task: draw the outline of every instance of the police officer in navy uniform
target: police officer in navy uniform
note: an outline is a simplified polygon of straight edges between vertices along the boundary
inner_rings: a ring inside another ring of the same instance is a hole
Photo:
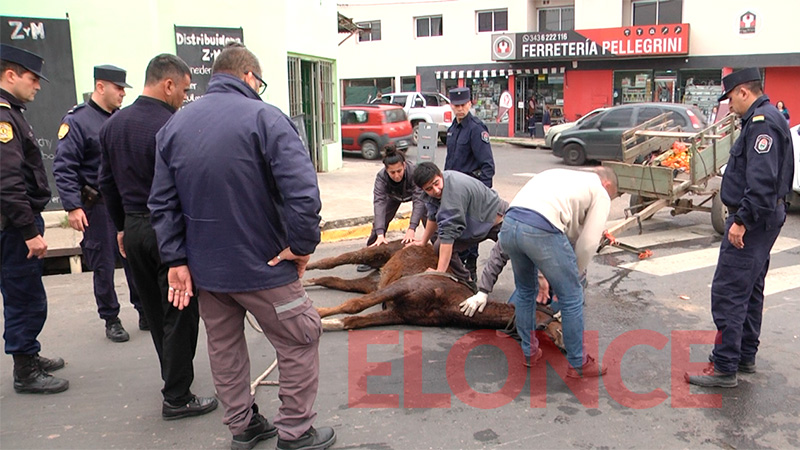
[[[39,356],[41,346],[37,338],[43,327],[47,316],[47,298],[42,281],[43,261],[47,250],[41,213],[51,196],[40,150],[30,126],[23,115],[24,103],[33,101],[40,88],[40,79],[47,81],[43,74],[43,59],[33,53],[5,44],[0,44],[0,290],[3,296],[5,353],[14,356],[14,388],[16,392],[33,393],[58,393],[68,389],[69,384],[67,380],[52,376],[49,372],[64,368],[63,358],[51,359]]]
[[[689,383],[702,386],[733,387],[738,386],[737,373],[754,373],[756,369],[755,359],[759,343],[764,295],[764,282],[769,266],[771,249],[779,234],[786,217],[785,196],[790,193],[794,166],[791,136],[785,119],[762,91],[759,69],[749,68],[728,75],[723,80],[724,93],[719,100],[730,99],[730,110],[740,116],[742,123],[741,134],[732,147],[720,190],[721,199],[728,208],[729,214],[711,290],[711,306],[713,318],[718,331],[714,349],[709,358],[712,364],[701,373],[684,375]]]
[[[451,89],[449,93],[452,109],[456,118],[450,127],[447,134],[447,152],[444,170],[452,170],[464,173],[478,179],[491,189],[495,168],[488,130],[484,123],[469,112],[472,106],[470,89],[465,87]],[[475,245],[458,254],[462,261],[469,272],[473,282],[477,281],[477,268],[478,246]]]
[[[94,68],[95,87],[90,100],[71,109],[62,120],[58,133],[59,140],[53,167],[54,177],[63,207],[68,213],[68,222],[73,229],[84,233],[81,247],[86,263],[93,272],[94,293],[99,315],[106,322],[106,337],[115,343],[129,341],[129,335],[123,327],[119,318],[120,307],[114,285],[114,273],[118,255],[117,232],[99,193],[98,177],[100,165],[101,149],[99,138],[99,130],[108,118],[121,107],[126,88],[132,87],[126,83],[126,70],[110,65],[101,65]],[[139,329],[147,329],[147,323],[125,259],[123,263],[130,292],[131,302],[139,313]]]

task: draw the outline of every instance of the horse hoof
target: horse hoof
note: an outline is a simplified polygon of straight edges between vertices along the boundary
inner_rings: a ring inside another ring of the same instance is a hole
[[[337,318],[321,318],[322,327],[324,331],[339,331],[344,329],[344,324],[342,320]]]

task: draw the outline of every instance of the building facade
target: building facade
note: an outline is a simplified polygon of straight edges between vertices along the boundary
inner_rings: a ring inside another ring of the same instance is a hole
[[[127,69],[127,82],[134,87],[128,90],[123,107],[133,102],[142,90],[147,62],[158,53],[179,54],[190,66],[194,75],[189,101],[205,93],[214,57],[229,39],[240,40],[258,56],[268,88],[262,98],[292,117],[308,145],[310,156],[319,171],[329,171],[342,167],[342,156],[339,133],[339,107],[337,67],[338,37],[336,2],[314,0],[270,1],[244,0],[231,5],[205,0],[144,0],[136,3],[93,0],[38,0],[1,3],[0,7],[2,42],[28,49],[45,57],[45,71],[52,83],[46,83],[26,113],[34,126],[50,173],[60,119],[72,105],[82,102],[93,89],[93,65],[111,64]],[[47,209],[60,208],[56,196]],[[298,33],[298,23],[308,28]]]
[[[360,102],[371,85],[373,92],[395,90],[447,91],[454,86],[469,86],[473,92],[474,113],[486,122],[494,136],[513,136],[527,133],[528,104],[531,99],[571,121],[595,108],[633,102],[658,101],[694,104],[708,114],[721,91],[721,77],[735,69],[753,66],[761,68],[766,92],[774,103],[780,100],[799,111],[791,119],[792,126],[800,121],[800,95],[793,87],[800,82],[800,39],[792,38],[796,20],[787,12],[797,7],[794,0],[760,2],[746,0],[498,0],[491,2],[475,0],[392,2],[367,1],[339,6],[339,12],[360,25],[361,31],[340,45],[339,58],[342,102],[347,103],[354,97]],[[507,113],[499,104],[503,92],[510,93],[514,101]]]

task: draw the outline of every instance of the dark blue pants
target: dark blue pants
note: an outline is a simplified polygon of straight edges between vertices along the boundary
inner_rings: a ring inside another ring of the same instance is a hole
[[[47,316],[47,304],[46,295],[42,281],[44,261],[36,258],[27,259],[27,255],[29,250],[19,229],[14,227],[9,227],[0,232],[0,290],[3,296],[5,331],[4,329],[5,354],[20,354],[25,355],[38,353],[41,347],[37,338],[43,327]],[[44,235],[44,221],[38,213],[35,217],[35,223],[41,234]]]
[[[90,207],[84,209],[89,225],[85,230],[81,246],[84,258],[88,266],[93,272],[93,283],[94,293],[100,319],[110,319],[115,318],[119,315],[120,307],[115,289],[114,276],[119,251],[116,236],[117,232],[104,203],[98,203]],[[123,266],[128,283],[131,302],[136,310],[141,312],[141,304],[130,271],[127,261],[123,258]]]
[[[717,340],[713,352],[716,370],[723,373],[733,373],[737,371],[739,362],[754,362],[758,347],[762,320],[764,280],[769,267],[770,251],[779,234],[786,217],[784,205],[781,204],[764,225],[746,231],[744,237],[744,249],[737,249],[728,240],[726,232],[722,241],[718,262],[711,288],[711,304],[712,314],[717,330]],[[726,222],[726,231],[733,224],[733,214]]]
[[[164,386],[162,392],[164,399],[174,405],[180,405],[191,399],[193,394],[190,389],[193,379],[193,359],[195,355],[198,336],[199,320],[198,300],[194,297],[186,308],[179,310],[167,301],[168,287],[167,275],[169,267],[161,262],[155,231],[150,224],[149,217],[126,215],[125,222],[124,246],[136,285],[141,296],[143,309],[151,329],[150,333],[159,359]]]

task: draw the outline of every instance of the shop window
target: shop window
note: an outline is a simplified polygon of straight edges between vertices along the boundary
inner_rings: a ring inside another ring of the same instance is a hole
[[[381,21],[370,21],[368,22],[358,22],[357,24],[359,27],[359,42],[370,41],[377,41],[381,40]]]
[[[682,22],[682,8],[683,0],[644,0],[642,1],[635,1],[631,3],[632,9],[633,25],[671,24]]]
[[[541,32],[550,31],[574,30],[574,7],[564,7],[562,8],[555,8],[539,9],[539,26],[538,30]]]
[[[416,23],[416,37],[443,36],[443,20],[441,15],[436,16],[430,16],[418,17],[415,19]]]
[[[652,101],[653,97],[652,75],[652,71],[620,71],[615,73],[615,83],[614,81],[615,95],[614,104],[640,103]]]
[[[474,115],[485,122],[508,122],[508,117],[506,112],[498,121],[499,102],[502,92],[508,90],[508,79],[504,77],[493,77],[482,79],[477,78],[466,81],[471,90],[473,99],[473,111]]]
[[[507,31],[508,29],[508,12],[506,8],[502,10],[488,11],[476,11],[478,26],[478,32]]]
[[[409,77],[401,77],[401,92],[416,92],[416,76],[411,76]]]

